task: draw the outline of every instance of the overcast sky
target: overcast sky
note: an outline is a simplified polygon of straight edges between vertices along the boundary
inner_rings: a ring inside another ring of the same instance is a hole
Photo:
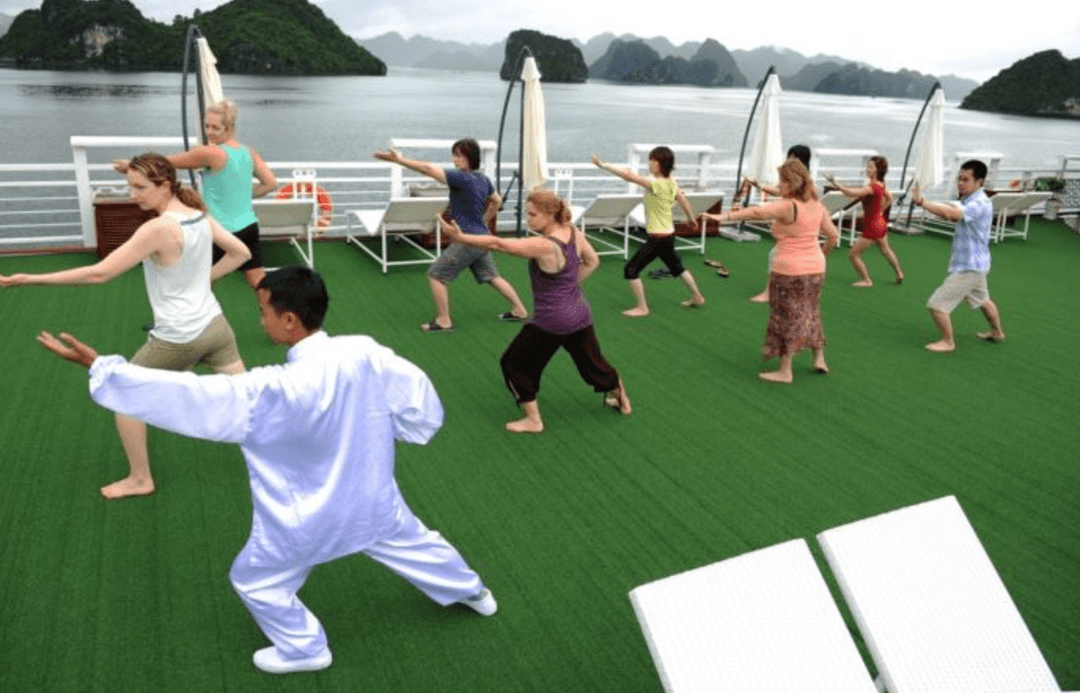
[[[499,42],[515,29],[527,28],[564,38],[584,40],[605,32],[646,37],[665,36],[675,44],[713,38],[730,50],[772,45],[793,49],[807,56],[824,53],[861,61],[889,71],[905,68],[939,76],[951,73],[983,82],[1020,59],[1038,51],[1055,48],[1071,59],[1080,57],[1080,3],[1076,0],[1046,0],[1008,3],[914,0],[904,3],[811,2],[788,0],[725,3],[679,0],[637,7],[625,0],[497,0],[462,4],[434,0],[318,0],[314,2],[349,35],[363,39],[394,31],[407,38],[418,34],[434,38],[480,43]],[[132,0],[146,17],[169,23],[177,13],[190,16],[196,7],[205,12],[225,3],[221,0]],[[0,0],[0,12],[13,15],[25,9],[41,7],[41,0]],[[644,7],[663,7],[668,12],[645,11]]]

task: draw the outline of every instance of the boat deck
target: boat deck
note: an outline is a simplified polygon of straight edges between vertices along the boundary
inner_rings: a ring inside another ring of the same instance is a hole
[[[709,302],[699,310],[683,309],[681,282],[646,280],[654,315],[633,321],[618,314],[630,301],[618,260],[607,260],[587,283],[600,343],[626,382],[635,413],[620,417],[580,382],[569,359],[558,355],[546,372],[540,402],[548,430],[539,436],[511,436],[502,425],[518,413],[500,378],[497,359],[518,328],[494,319],[504,307],[497,294],[463,276],[451,287],[456,332],[428,336],[416,328],[432,316],[422,267],[400,268],[383,276],[374,262],[341,241],[318,243],[314,262],[331,289],[328,332],[370,334],[429,372],[447,408],[446,426],[428,447],[399,447],[399,483],[417,514],[457,545],[497,595],[501,611],[485,620],[462,608],[441,609],[375,563],[356,555],[316,569],[301,595],[326,625],[336,662],[326,672],[273,679],[252,668],[249,655],[266,642],[231,590],[226,572],[249,531],[250,505],[246,472],[238,449],[152,430],[149,443],[159,491],[152,497],[105,503],[96,490],[127,471],[109,413],[88,401],[85,374],[34,344],[38,330],[69,331],[105,352],[134,353],[150,316],[140,269],[96,287],[31,287],[0,291],[3,336],[0,491],[0,691],[612,691],[660,691],[661,686],[627,597],[629,589],[653,579],[948,493],[957,495],[1063,689],[1080,689],[1080,432],[1080,371],[1077,367],[1080,238],[1063,224],[1033,220],[1030,239],[994,245],[990,289],[1002,312],[1008,341],[994,345],[973,337],[985,325],[981,313],[960,307],[954,314],[959,349],[939,356],[921,348],[937,337],[923,303],[944,276],[949,239],[894,236],[892,243],[908,274],[904,285],[893,285],[886,262],[872,250],[865,255],[877,287],[858,290],[843,248],[832,256],[823,305],[831,374],[812,374],[809,353],[796,358],[796,383],[786,387],[757,380],[767,307],[746,301],[764,283],[768,245],[710,239],[706,257],[724,260],[733,276],[722,281],[694,255],[684,255]],[[255,301],[238,275],[220,281],[217,290],[248,366],[278,363],[284,354],[261,334]],[[95,261],[92,253],[0,258],[0,273],[41,272]],[[524,261],[500,256],[501,272],[522,292],[527,291]],[[289,246],[275,243],[266,250],[268,265],[294,261]]]

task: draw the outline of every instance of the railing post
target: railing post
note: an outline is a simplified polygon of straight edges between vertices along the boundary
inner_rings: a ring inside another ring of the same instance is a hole
[[[93,202],[91,193],[87,153],[86,148],[72,143],[73,160],[75,168],[76,185],[84,247],[89,248],[96,246],[96,234],[94,224]]]

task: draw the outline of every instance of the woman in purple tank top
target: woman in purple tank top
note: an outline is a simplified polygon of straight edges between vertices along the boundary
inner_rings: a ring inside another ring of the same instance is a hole
[[[594,332],[590,307],[579,286],[599,264],[599,257],[582,232],[570,224],[571,214],[565,203],[551,191],[535,191],[528,196],[527,222],[530,229],[542,235],[523,238],[502,238],[498,236],[464,234],[455,226],[446,231],[453,241],[528,258],[534,302],[533,319],[525,325],[503,354],[500,364],[508,387],[525,414],[524,418],[506,424],[507,431],[518,433],[539,433],[545,428],[536,399],[543,369],[561,346],[570,354],[582,378],[598,392],[604,393],[604,403],[624,414],[631,414],[631,405],[617,372],[603,357]]]

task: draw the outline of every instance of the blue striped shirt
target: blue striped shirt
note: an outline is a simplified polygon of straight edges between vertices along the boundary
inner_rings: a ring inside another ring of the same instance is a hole
[[[991,259],[989,248],[993,215],[991,202],[981,188],[962,200],[963,210],[963,218],[957,222],[954,233],[948,271],[952,272],[973,271],[986,274],[990,271]]]

